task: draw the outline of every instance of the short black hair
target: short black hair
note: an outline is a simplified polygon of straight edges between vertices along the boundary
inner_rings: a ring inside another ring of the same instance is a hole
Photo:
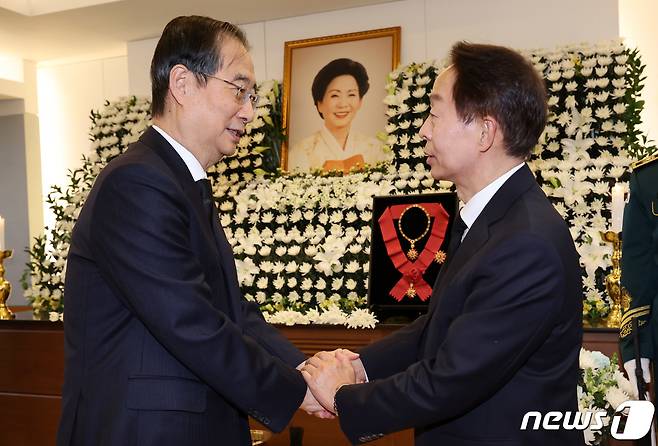
[[[369,80],[367,71],[361,63],[348,58],[340,58],[333,60],[324,66],[316,75],[313,81],[311,91],[314,102],[317,109],[317,104],[321,102],[331,81],[335,78],[342,75],[351,75],[356,80],[359,92],[359,97],[362,98],[367,92],[369,88]]]
[[[451,48],[451,61],[455,76],[452,94],[457,113],[466,123],[476,117],[493,116],[500,125],[508,155],[522,159],[528,159],[546,124],[548,111],[546,91],[544,81],[528,59],[512,49],[500,46],[459,42]]]
[[[195,74],[198,81],[205,84],[208,75],[213,74],[223,66],[222,47],[225,39],[230,38],[235,39],[248,48],[246,36],[242,30],[233,24],[201,16],[180,16],[170,21],[165,27],[156,47],[153,57],[150,71],[152,87],[152,116],[158,116],[164,113],[166,98],[169,86],[169,77],[171,69],[178,64],[182,64]]]

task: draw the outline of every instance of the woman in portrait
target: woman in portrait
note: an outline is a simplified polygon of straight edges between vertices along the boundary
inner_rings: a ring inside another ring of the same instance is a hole
[[[383,151],[382,143],[373,137],[364,135],[350,128],[354,119],[362,104],[363,98],[369,88],[368,74],[364,66],[360,63],[347,58],[339,58],[331,61],[318,72],[313,81],[311,91],[315,106],[324,123],[321,129],[292,146],[288,153],[288,168],[307,171],[313,168],[321,168],[325,170],[342,170],[346,172],[351,168],[376,163],[388,159],[389,155]]]

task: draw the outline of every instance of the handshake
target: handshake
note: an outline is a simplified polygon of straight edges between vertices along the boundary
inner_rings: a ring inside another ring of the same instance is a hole
[[[300,408],[310,414],[319,418],[330,419],[337,415],[337,410],[334,404],[336,393],[341,386],[349,384],[362,383],[366,381],[366,373],[362,362],[358,354],[345,349],[338,349],[331,352],[323,351],[318,353],[298,366],[308,386],[306,394]]]

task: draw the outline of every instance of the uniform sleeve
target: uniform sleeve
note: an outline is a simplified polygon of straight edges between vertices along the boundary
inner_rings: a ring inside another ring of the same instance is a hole
[[[116,169],[103,180],[92,212],[91,239],[93,252],[102,274],[117,295],[133,314],[168,351],[202,380],[234,405],[276,431],[283,429],[301,403],[307,387],[300,373],[269,353],[248,336],[225,315],[210,304],[210,289],[205,281],[203,270],[189,240],[189,212],[180,189],[168,178],[151,167],[132,165]]]
[[[656,244],[658,217],[653,215],[651,207],[652,200],[657,201],[644,186],[639,175],[651,173],[647,169],[654,169],[658,166],[648,166],[630,176],[630,198],[625,208],[622,237],[621,283],[631,296],[630,308],[624,313],[620,328],[620,344],[622,356],[624,362],[634,358],[633,335],[632,327],[634,318],[638,321],[639,329],[638,333],[641,357],[654,358],[653,332],[658,326],[657,316],[652,309],[655,301],[658,297],[658,250]]]

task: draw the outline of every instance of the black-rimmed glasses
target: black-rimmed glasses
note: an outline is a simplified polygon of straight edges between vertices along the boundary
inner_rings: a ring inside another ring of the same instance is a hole
[[[256,107],[259,97],[254,91],[247,91],[247,89],[235,83],[222,78],[207,74],[204,74],[205,76],[219,80],[224,82],[228,84],[234,88],[236,92],[235,97],[239,104],[244,104],[248,101],[251,102],[252,107]]]

